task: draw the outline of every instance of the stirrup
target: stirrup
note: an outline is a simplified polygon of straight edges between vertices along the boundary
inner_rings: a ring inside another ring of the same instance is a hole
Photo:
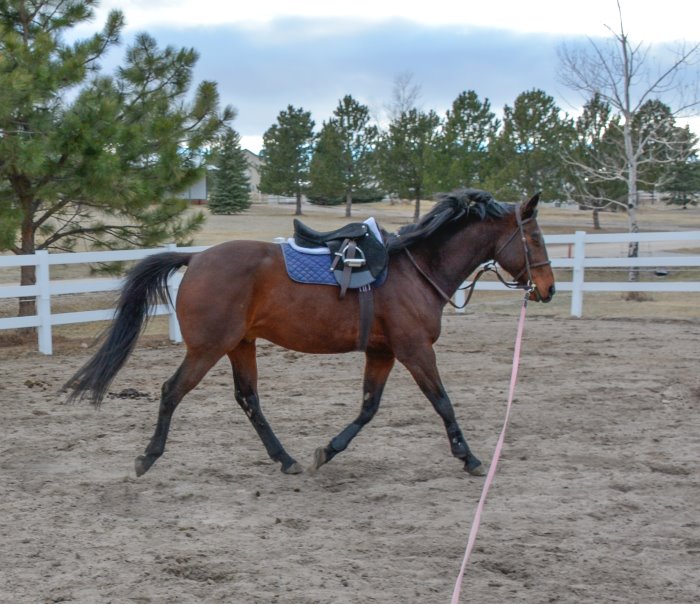
[[[335,256],[337,256],[344,266],[352,268],[360,268],[366,265],[366,260],[364,252],[361,248],[355,246],[354,251],[360,255],[352,258],[347,258],[346,255],[350,244],[343,246],[342,250],[335,252]]]

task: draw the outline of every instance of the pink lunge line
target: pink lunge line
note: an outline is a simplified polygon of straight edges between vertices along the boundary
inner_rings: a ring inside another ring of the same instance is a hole
[[[503,427],[496,445],[491,463],[474,516],[469,535],[466,549],[458,577],[452,595],[451,604],[459,604],[460,592],[464,573],[474,546],[480,523],[481,517],[488,491],[493,480],[503,444],[513,401],[518,371],[522,338],[524,326],[527,302],[527,296],[523,299],[514,350],[513,362],[507,404]]]

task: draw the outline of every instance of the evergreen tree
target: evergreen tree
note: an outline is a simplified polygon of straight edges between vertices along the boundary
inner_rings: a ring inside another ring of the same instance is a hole
[[[361,104],[347,94],[339,103],[331,119],[324,124],[312,160],[310,177],[312,191],[326,191],[328,197],[343,196],[346,204],[345,217],[351,217],[353,200],[358,194],[363,197],[380,195],[373,183],[371,168],[371,162],[378,135],[377,127],[371,124],[369,108]]]
[[[697,205],[700,198],[700,161],[698,161],[697,156],[693,155],[688,161],[676,163],[670,170],[665,188],[665,192],[664,201],[669,205],[678,205],[685,209],[690,205]]]
[[[603,209],[614,208],[614,204],[625,198],[625,186],[619,179],[619,169],[612,169],[614,159],[619,156],[619,146],[622,142],[620,122],[619,117],[612,111],[612,107],[598,95],[594,95],[584,106],[581,115],[575,120],[573,144],[569,150],[563,153],[564,164],[567,169],[567,197],[578,204],[580,209],[592,209],[594,230],[600,228],[599,212]],[[589,166],[597,166],[596,170],[590,170]]]
[[[187,204],[175,195],[200,178],[202,151],[214,140],[223,124],[233,118],[232,108],[218,112],[218,92],[214,82],[201,82],[190,103],[186,102],[197,57],[193,49],[158,48],[156,42],[146,34],[138,35],[126,55],[125,63],[110,76],[100,74],[99,61],[118,43],[124,20],[120,11],[111,11],[102,32],[70,44],[66,42],[70,29],[92,19],[97,0],[4,0],[0,2],[0,223],[0,246],[17,254],[31,254],[40,249],[72,250],[80,240],[98,248],[158,245],[165,240],[184,242],[203,220],[203,215],[184,215]],[[21,284],[35,283],[35,266],[22,267]],[[20,314],[34,314],[34,301],[20,305]]]
[[[639,189],[649,191],[653,194],[659,190],[667,190],[667,181],[673,169],[677,169],[693,156],[698,139],[685,127],[677,127],[675,117],[670,107],[657,98],[644,103],[634,117],[632,133],[633,145],[643,151],[638,158],[637,180]]]
[[[342,145],[342,152],[340,165],[346,203],[345,217],[350,217],[354,193],[362,189],[367,190],[371,188],[370,181],[371,174],[370,163],[375,147],[378,136],[377,127],[371,124],[369,108],[355,100],[350,95],[346,95],[340,102],[334,113],[333,122],[339,132]]]
[[[240,135],[231,128],[227,128],[221,139],[214,164],[217,170],[214,176],[214,186],[208,201],[210,211],[214,214],[230,214],[239,213],[249,208],[251,204],[250,193],[250,180],[248,176],[248,168],[247,161],[240,145]]]
[[[309,173],[310,185],[308,193],[310,201],[327,205],[338,205],[343,202],[345,190],[341,165],[343,150],[343,145],[340,133],[333,121],[324,123],[318,136],[311,161]]]
[[[315,125],[310,113],[289,105],[287,110],[281,111],[276,122],[263,134],[263,145],[260,155],[263,161],[260,177],[260,191],[270,194],[296,196],[296,215],[301,215],[301,199],[309,185],[309,174],[314,138],[313,129]]]
[[[436,136],[440,120],[436,113],[432,111],[426,113],[414,108],[398,114],[390,123],[387,131],[382,135],[378,144],[376,157],[378,174],[385,190],[404,198],[415,200],[414,213],[414,221],[418,221],[420,214],[420,199],[433,193],[429,179],[429,173],[434,157]]]
[[[562,159],[564,151],[570,147],[574,140],[573,124],[569,118],[563,118],[553,98],[541,90],[536,89],[519,94],[512,107],[505,105],[503,126],[491,150],[491,156],[494,166],[486,185],[496,196],[518,199],[542,190],[545,199],[560,199],[565,196],[566,174]]]
[[[489,172],[489,150],[499,128],[500,124],[492,110],[488,99],[480,100],[476,92],[470,90],[460,93],[453,103],[451,109],[447,111],[437,143],[436,161],[430,176],[433,186],[436,190],[447,191],[464,186],[482,188]]]

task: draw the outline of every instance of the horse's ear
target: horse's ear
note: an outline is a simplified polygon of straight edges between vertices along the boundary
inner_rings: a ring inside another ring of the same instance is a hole
[[[540,198],[541,192],[539,192],[534,195],[526,202],[521,205],[521,217],[524,219],[530,218],[535,215],[536,209],[538,203]]]

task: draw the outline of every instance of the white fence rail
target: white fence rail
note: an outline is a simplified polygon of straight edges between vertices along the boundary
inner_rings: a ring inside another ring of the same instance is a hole
[[[627,234],[590,234],[578,230],[575,234],[545,236],[545,240],[552,259],[553,268],[572,269],[572,280],[568,282],[557,281],[557,291],[572,291],[571,314],[577,317],[582,316],[583,292],[623,292],[627,291],[648,292],[700,292],[700,281],[678,281],[598,282],[585,280],[586,268],[665,267],[700,267],[700,255],[684,254],[680,242],[692,242],[687,247],[700,246],[700,231]],[[113,262],[138,260],[166,249],[184,251],[202,251],[205,247],[178,248],[171,244],[165,248],[100,252],[50,254],[44,251],[22,256],[0,256],[0,268],[17,267],[31,265],[36,266],[36,285],[0,285],[0,298],[36,297],[37,314],[33,316],[0,318],[0,329],[37,328],[39,352],[52,355],[52,326],[109,320],[113,317],[114,308],[74,312],[52,313],[52,298],[61,295],[113,291],[121,288],[122,278],[92,278],[76,280],[51,280],[51,267],[57,265]],[[610,244],[626,244],[634,241],[655,246],[663,242],[662,252],[668,254],[667,248],[672,248],[671,255],[643,255],[637,258],[627,258],[625,254],[614,256],[595,256],[591,254],[589,244],[608,244],[603,251],[610,254]],[[170,338],[174,341],[182,341],[174,309],[167,305],[159,305],[154,310],[155,315],[168,315]],[[504,287],[499,282],[481,282],[477,286],[478,290],[500,290]],[[178,272],[168,282],[174,300],[182,277]],[[458,292],[456,302],[464,292]]]
[[[544,236],[552,262],[552,268],[572,269],[572,281],[556,281],[557,292],[571,291],[571,316],[582,317],[584,292],[700,292],[700,280],[692,281],[637,281],[633,282],[585,281],[586,268],[639,268],[700,267],[700,255],[690,255],[683,252],[684,248],[700,247],[700,231],[637,233],[590,234],[584,231],[577,231],[573,234]],[[634,258],[627,258],[625,249],[619,256],[596,256],[590,244],[603,244],[598,247],[608,254],[619,244],[628,244],[633,242],[648,245],[654,254],[660,249],[665,255],[642,255]],[[489,290],[500,290],[503,286],[497,282],[479,282],[476,289]],[[455,300],[458,304],[463,301],[464,292],[457,292]],[[562,250],[566,250],[566,257],[561,257]]]
[[[189,251],[202,251],[207,247],[179,247],[169,245],[162,248],[100,252],[70,253],[62,253],[50,254],[43,250],[32,255],[14,256],[0,256],[0,268],[27,266],[36,265],[36,285],[0,285],[0,299],[7,298],[36,297],[36,315],[18,317],[0,318],[0,330],[37,327],[38,345],[39,351],[45,354],[52,354],[52,327],[56,325],[74,324],[113,319],[114,308],[76,312],[52,313],[51,302],[53,297],[69,294],[92,293],[119,290],[124,282],[122,278],[92,278],[76,280],[50,280],[50,266],[61,265],[117,262],[140,260],[150,255],[168,250]],[[169,305],[160,304],[152,310],[154,315],[168,315],[170,338],[174,341],[182,341],[179,327],[173,308]],[[174,301],[182,276],[176,272],[167,282]]]

